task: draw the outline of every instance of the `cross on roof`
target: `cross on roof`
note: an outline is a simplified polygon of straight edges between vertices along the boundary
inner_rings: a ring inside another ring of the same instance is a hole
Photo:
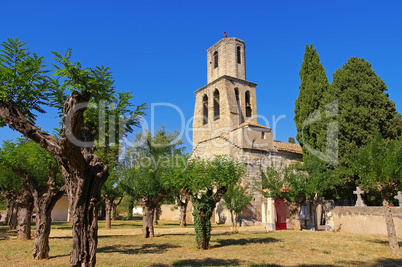
[[[401,206],[402,208],[402,192],[400,191],[399,190],[397,196],[394,196],[394,198],[398,200],[400,208]]]

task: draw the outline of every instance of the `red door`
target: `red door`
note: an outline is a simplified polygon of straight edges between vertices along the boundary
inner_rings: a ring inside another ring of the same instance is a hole
[[[286,204],[281,200],[274,200],[274,202],[276,213],[276,230],[285,230],[287,229],[286,220]]]

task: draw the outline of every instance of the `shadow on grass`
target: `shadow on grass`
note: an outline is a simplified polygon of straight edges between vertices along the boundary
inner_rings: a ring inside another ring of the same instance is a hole
[[[254,264],[250,265],[250,267],[281,267],[281,265],[273,264]]]
[[[172,248],[177,248],[181,246],[179,246],[167,243],[163,244],[145,244],[140,246],[132,245],[123,245],[107,246],[98,248],[98,253],[111,253],[132,254],[161,254]]]
[[[211,246],[214,248],[229,246],[238,245],[258,244],[273,243],[281,241],[281,240],[274,238],[268,237],[264,237],[266,238],[250,238],[230,239],[219,239],[216,241],[218,244]]]
[[[246,263],[237,259],[221,259],[208,258],[204,259],[189,259],[176,261],[172,264],[171,265],[165,264],[154,264],[149,266],[156,267],[178,266],[182,267],[189,266],[189,267],[198,266],[238,266],[242,265],[242,266]]]
[[[0,240],[7,240],[12,236],[16,236],[16,230],[10,230],[8,226],[3,226],[5,227],[0,227]]]
[[[52,259],[63,257],[70,256],[70,254],[65,254],[61,255],[49,256],[49,260]]]
[[[383,258],[385,259],[380,259],[376,260],[376,262],[375,266],[393,267],[394,266],[402,266],[402,259],[397,259]]]
[[[389,241],[380,240],[376,239],[377,240],[370,240],[370,242],[380,244],[389,246]],[[402,242],[398,242],[400,248],[401,246],[402,248]]]

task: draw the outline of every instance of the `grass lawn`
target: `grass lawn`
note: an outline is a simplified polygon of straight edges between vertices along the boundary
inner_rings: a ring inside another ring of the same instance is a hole
[[[185,229],[178,227],[177,222],[160,222],[155,231],[157,237],[149,239],[141,238],[141,221],[113,221],[111,230],[103,229],[105,223],[101,221],[99,225],[99,240],[97,258],[97,266],[240,266],[346,266],[354,265],[373,266],[402,266],[402,258],[390,257],[387,237],[368,235],[357,235],[341,233],[305,231],[285,231],[265,232],[262,226],[239,227],[240,233],[236,234],[228,234],[228,226],[214,225],[210,251],[201,251],[196,249],[194,230],[192,225]],[[24,241],[15,240],[15,231],[10,231],[4,226],[0,226],[0,266],[68,266],[71,246],[71,232],[69,223],[53,223],[50,244],[50,260],[36,261],[31,260],[31,250],[34,240]]]

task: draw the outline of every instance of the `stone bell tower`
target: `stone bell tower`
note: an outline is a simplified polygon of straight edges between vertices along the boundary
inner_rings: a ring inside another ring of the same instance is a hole
[[[261,132],[266,132],[270,135],[270,129],[266,127],[259,127],[257,123],[256,90],[256,84],[246,80],[245,51],[245,42],[235,37],[228,38],[225,33],[224,37],[207,50],[207,85],[195,91],[196,97],[193,126],[193,152],[194,156],[227,154],[232,155],[233,145],[236,147],[249,147],[244,142],[242,134],[235,129],[243,128],[247,124],[253,124],[260,130],[258,139],[261,139]],[[251,145],[255,145],[255,140],[247,140]],[[201,147],[207,147],[203,150]]]
[[[256,88],[257,84],[246,80],[245,51],[245,42],[235,37],[228,38],[225,32],[224,37],[207,50],[207,85],[195,91],[196,97],[193,124],[193,150],[190,156],[208,159],[212,158],[216,155],[230,155],[233,160],[245,163],[246,172],[242,179],[242,183],[250,192],[253,196],[251,203],[242,213],[242,217],[267,223],[275,229],[275,225],[272,221],[274,207],[272,203],[263,198],[258,190],[254,190],[255,181],[262,181],[261,170],[283,161],[289,162],[302,158],[302,151],[300,145],[275,141],[270,128],[257,123]],[[220,216],[226,212],[216,209],[215,220],[220,222],[230,215]]]
[[[246,80],[245,55],[245,42],[235,37],[231,38],[227,38],[226,36],[207,50],[207,82],[208,84],[212,82],[220,77],[225,75],[243,80]]]

